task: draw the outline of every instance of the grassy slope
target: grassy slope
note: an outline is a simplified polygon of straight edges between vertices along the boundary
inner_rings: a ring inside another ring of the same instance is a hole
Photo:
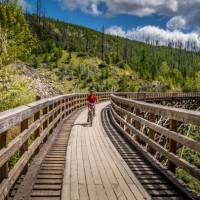
[[[22,76],[26,68],[19,68],[12,66],[14,65],[8,65],[10,66],[5,66],[1,68],[0,69],[0,112],[11,108],[26,104],[35,100],[35,95],[37,95],[33,92],[29,83],[27,80],[22,79]]]
[[[138,91],[139,88],[149,86],[147,89],[151,88],[151,81],[141,80],[135,72],[135,68],[140,67],[137,65],[141,55],[142,49],[146,47],[149,55],[154,49],[157,55],[161,51],[160,55],[170,54],[168,47],[154,47],[137,42],[129,41],[134,51],[134,61],[131,66],[132,70],[129,66],[117,67],[113,64],[101,67],[98,65],[102,63],[102,61],[95,57],[78,57],[78,53],[73,53],[69,63],[69,54],[64,50],[63,53],[62,58],[55,62],[45,61],[47,56],[52,56],[53,52],[51,53],[41,54],[37,56],[38,63],[36,71],[46,77],[48,81],[55,85],[56,89],[64,93],[72,92],[87,91],[90,86],[94,86],[99,91],[109,91],[113,90],[118,91]],[[28,70],[27,68],[17,68],[8,66],[0,69],[0,111],[28,103],[34,100],[36,94],[31,89],[30,83],[26,80],[22,78],[24,72]],[[182,179],[186,180],[190,186],[192,188],[199,192],[199,182],[195,181],[189,176],[187,174],[181,173],[180,175]],[[97,39],[98,43],[95,48],[100,50],[101,38],[100,33],[86,29],[87,33],[92,32],[90,33],[94,36],[100,35]],[[114,43],[108,51],[116,46],[116,38],[107,35],[107,43]],[[79,51],[83,51],[84,48],[80,48],[75,41],[78,41],[79,35],[72,40],[74,43],[73,48]],[[125,39],[119,39],[119,44],[121,48],[121,55],[123,54]],[[177,57],[177,50],[172,49],[172,54],[174,51],[174,56],[169,56],[169,62]],[[58,32],[58,34],[51,34],[56,36],[53,40],[56,40],[57,35],[62,35],[58,28],[50,30],[53,32]],[[75,34],[78,29],[85,29],[81,27],[71,26]],[[192,57],[188,52],[185,59],[190,61],[187,57]],[[165,59],[161,56],[159,64]],[[162,79],[167,79],[164,75]],[[16,47],[13,51],[15,50],[18,52]],[[192,158],[190,153],[190,157],[188,160]],[[119,59],[122,60],[122,55]],[[148,58],[151,59],[152,55]]]
[[[99,58],[85,56],[80,58],[78,53],[72,53],[72,56],[70,62],[68,60],[69,54],[64,50],[61,60],[60,58],[57,63],[53,62],[43,63],[43,60],[46,55],[42,55],[38,58],[40,63],[37,69],[48,79],[55,84],[56,88],[60,90],[60,91],[64,93],[73,92],[88,91],[89,87],[93,87],[99,91],[121,90],[120,86],[120,82],[127,82],[127,90],[132,89],[130,90],[135,91],[145,82],[138,78],[137,74],[135,73],[128,67],[123,69],[116,67],[112,65],[100,66],[102,62]]]

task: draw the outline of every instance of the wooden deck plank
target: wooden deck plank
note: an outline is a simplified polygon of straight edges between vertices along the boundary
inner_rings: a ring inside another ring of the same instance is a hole
[[[100,159],[96,160],[97,164],[99,170],[103,185],[104,185],[105,191],[107,196],[109,200],[113,200],[117,199],[112,187],[112,186],[109,180],[105,169],[103,163],[106,163],[106,161],[104,157],[101,157],[101,156],[97,150],[98,146],[92,139],[91,137],[93,134],[93,133],[90,128],[88,135],[89,135],[89,137],[90,143],[93,144],[92,147],[93,152],[96,156],[97,157]]]
[[[79,200],[80,198],[79,199],[78,183],[78,170],[77,153],[77,141],[78,135],[77,126],[76,126],[72,129],[74,129],[73,136],[74,134],[72,145],[71,163],[71,191],[70,189],[71,195],[71,200]]]
[[[135,195],[138,200],[142,199],[141,198],[141,193],[143,197],[143,198],[147,199],[151,199],[151,198],[144,188],[138,180],[134,175],[131,170],[116,149],[105,132],[103,128],[102,122],[100,121],[98,121],[96,128],[98,128],[99,132],[100,134],[101,132],[102,137],[106,139],[107,140],[107,144],[106,145],[108,149],[108,151],[112,152],[114,152],[110,154],[116,157],[112,160],[117,161],[119,162],[115,165],[119,167],[119,169],[123,170],[123,175],[125,175],[126,178],[127,176],[127,175],[131,178],[129,179],[128,177],[129,185],[129,186]],[[125,178],[126,182],[128,180]],[[134,186],[136,185],[137,187]],[[125,172],[124,170],[125,168]],[[129,180],[131,179],[131,181]],[[134,191],[133,189],[134,187]]]
[[[105,148],[101,148],[99,142],[97,138],[99,138],[94,135],[95,134],[91,134],[91,139],[93,139],[92,142],[96,145],[93,145],[97,147],[97,149],[98,153],[101,158],[103,162],[101,162],[104,167],[105,173],[108,178],[108,179],[111,184],[112,188],[111,192],[113,190],[117,199],[126,199],[126,198],[122,190],[121,189],[116,177],[115,178],[115,173],[113,172],[112,165],[109,165],[109,163],[112,158],[107,158],[107,152],[106,152],[103,150],[101,150]],[[96,137],[96,141],[95,139]]]
[[[92,127],[85,126],[87,113],[87,108],[82,112],[76,120],[71,132],[68,145],[66,159],[66,167],[64,173],[64,181],[62,195],[62,200],[70,199],[71,200],[118,200],[116,199],[125,200],[125,199],[132,200],[144,200],[145,198],[141,190],[138,188],[136,179],[127,168],[126,164],[117,151],[113,149],[107,135],[103,132],[103,128],[100,121],[101,119],[100,113],[103,107],[107,106],[107,103],[103,103],[96,106],[96,116]]]
[[[84,161],[84,166],[86,178],[87,186],[89,197],[92,200],[98,200],[96,187],[92,176],[92,173],[89,161],[87,160]]]
[[[77,132],[78,130],[77,145],[77,152],[78,168],[78,183],[81,184],[85,185],[86,184],[85,177],[84,167],[83,160],[82,151],[81,138],[82,140],[81,136],[82,134],[81,127],[78,127]],[[83,187],[84,189],[84,186]]]
[[[108,160],[114,171],[117,178],[119,184],[125,195],[127,199],[136,199],[136,197],[132,191],[128,184],[132,183],[130,177],[126,174],[121,166],[120,162],[116,161],[118,159],[112,155],[112,151],[111,153],[109,147],[107,144],[105,146],[105,141],[103,141],[104,139],[100,140],[99,141],[101,145],[102,150],[107,152],[107,154]],[[101,133],[100,134],[96,128],[96,133],[99,134],[100,138],[102,138]],[[137,193],[137,190],[136,191]]]
[[[112,187],[116,196],[117,196],[117,199],[126,199],[126,198],[122,190],[119,185],[116,177],[115,176],[115,172],[114,174],[112,164],[110,165],[109,163],[111,162],[111,158],[110,157],[108,158],[107,156],[108,154],[106,150],[104,151],[105,148],[101,148],[99,142],[97,138],[99,138],[99,136],[95,136],[94,134],[91,134],[91,138],[93,139],[93,142],[97,148],[98,152],[100,156],[104,162],[101,163],[104,165],[106,175],[107,175],[109,180],[112,185]],[[95,139],[96,137],[96,141]]]
[[[89,138],[87,133],[86,132],[85,136],[88,153],[88,157],[90,162],[92,172],[94,179],[95,184],[98,185],[102,185],[102,183],[98,169],[96,163],[91,147],[89,142]]]
[[[74,128],[71,132],[68,143],[66,158],[65,168],[64,173],[63,181],[62,192],[62,199],[66,199],[71,200],[71,196],[70,192],[71,188],[70,182],[71,184],[71,163],[72,149],[72,145],[74,134],[74,130],[75,132]]]

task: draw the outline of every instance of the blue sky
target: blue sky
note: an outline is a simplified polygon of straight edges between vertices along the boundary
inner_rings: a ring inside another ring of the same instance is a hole
[[[126,14],[114,14],[110,16],[106,15],[102,15],[98,16],[83,12],[79,9],[72,10],[63,8],[62,7],[61,3],[57,0],[42,0],[43,6],[46,10],[48,16],[60,19],[64,21],[89,27],[90,28],[97,30],[101,30],[103,25],[106,28],[116,25],[122,27],[126,30],[128,30],[134,27],[149,25],[160,26],[158,27],[164,28],[166,27],[166,23],[168,19],[168,17],[163,16],[159,16],[155,14],[150,16],[142,17],[135,16]],[[36,11],[36,0],[27,0],[27,1],[30,5],[29,11],[34,12]],[[101,9],[106,9],[103,5]]]
[[[143,41],[149,38],[152,40],[160,40],[160,43],[166,45],[170,39],[170,41],[182,41],[185,43],[190,40],[200,47],[200,0],[42,0],[43,8],[45,8],[47,16],[62,20],[68,22],[88,27],[100,31],[104,25],[107,34],[117,35],[131,39]],[[30,12],[36,12],[36,0],[19,0],[23,5],[27,5]]]

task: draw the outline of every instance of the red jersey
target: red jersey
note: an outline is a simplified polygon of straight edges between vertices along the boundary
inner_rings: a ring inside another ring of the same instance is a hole
[[[88,95],[87,100],[89,103],[95,103],[97,101],[97,97],[94,95]]]

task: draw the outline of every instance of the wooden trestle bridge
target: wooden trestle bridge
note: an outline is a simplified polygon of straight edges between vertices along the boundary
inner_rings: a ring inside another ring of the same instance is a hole
[[[200,111],[200,93],[97,93],[99,102],[96,107],[96,114],[92,128],[86,124],[87,117],[86,94],[76,94],[64,95],[39,101],[0,113],[0,200],[8,199],[17,200],[98,200],[114,200],[118,199],[139,200],[162,200],[181,200],[200,199],[198,195],[189,189],[185,183],[176,177],[177,170],[183,169],[194,178],[200,181],[200,168],[185,160],[184,153],[189,150],[194,153],[200,155],[200,142],[191,139],[190,135],[200,131]]]

